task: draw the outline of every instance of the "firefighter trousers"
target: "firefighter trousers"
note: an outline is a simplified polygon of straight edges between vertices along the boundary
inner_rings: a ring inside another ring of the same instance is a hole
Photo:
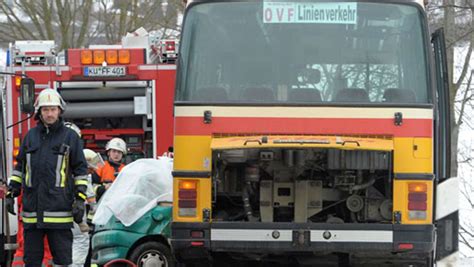
[[[47,236],[50,249],[53,257],[53,261],[55,265],[68,265],[72,264],[72,247],[73,237],[71,229],[24,229],[24,257],[25,267],[41,267],[44,251],[44,236]]]

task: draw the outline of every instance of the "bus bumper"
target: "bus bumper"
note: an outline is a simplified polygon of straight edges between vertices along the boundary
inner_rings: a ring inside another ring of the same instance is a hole
[[[178,258],[182,260],[208,257],[213,252],[276,254],[325,253],[410,253],[423,254],[433,252],[435,241],[435,225],[368,224],[331,224],[299,223],[262,223],[240,222],[187,223],[173,222],[172,227],[172,246]]]

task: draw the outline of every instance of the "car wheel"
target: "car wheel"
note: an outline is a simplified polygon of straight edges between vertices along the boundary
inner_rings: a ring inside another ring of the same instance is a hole
[[[134,249],[130,255],[129,259],[133,262],[139,267],[154,267],[158,266],[163,267],[175,267],[175,261],[172,255],[169,247],[161,243],[157,242],[147,242],[138,246]]]

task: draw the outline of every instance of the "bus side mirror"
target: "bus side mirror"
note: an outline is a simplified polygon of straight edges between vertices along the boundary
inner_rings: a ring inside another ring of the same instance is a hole
[[[35,90],[35,84],[33,79],[29,78],[23,78],[21,79],[20,92],[20,106],[21,112],[30,114],[34,112]]]

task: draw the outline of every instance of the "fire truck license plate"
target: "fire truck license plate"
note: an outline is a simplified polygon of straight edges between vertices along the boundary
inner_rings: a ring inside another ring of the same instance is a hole
[[[84,76],[89,77],[112,77],[125,76],[126,74],[126,67],[122,66],[104,66],[100,67],[85,67],[84,70]]]

